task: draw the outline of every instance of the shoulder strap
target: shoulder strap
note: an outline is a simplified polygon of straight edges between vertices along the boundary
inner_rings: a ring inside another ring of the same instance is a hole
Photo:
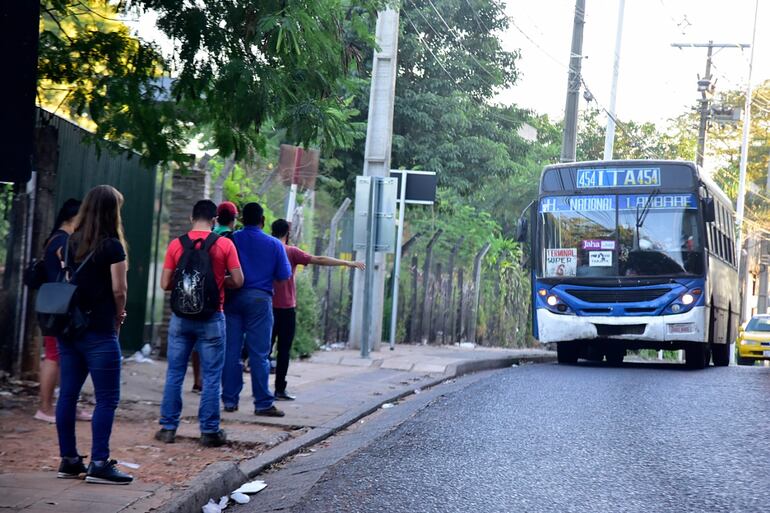
[[[195,243],[191,240],[188,234],[181,235],[178,239],[184,250],[193,249]]]
[[[70,270],[69,265],[69,250],[70,244],[69,239],[65,244],[64,259],[62,263],[64,272],[67,277],[67,281],[71,281],[83,268],[91,259],[94,255],[94,251],[89,252],[86,257],[80,265],[74,271],[71,275],[67,276],[67,271]]]
[[[206,238],[202,249],[207,252],[209,252],[219,238],[220,236],[213,232],[211,232]]]

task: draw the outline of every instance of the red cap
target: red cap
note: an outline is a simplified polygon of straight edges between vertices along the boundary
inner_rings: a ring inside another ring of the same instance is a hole
[[[217,209],[217,215],[219,216],[225,213],[229,213],[232,217],[236,217],[238,214],[238,210],[235,204],[229,201],[225,201],[220,203]]]

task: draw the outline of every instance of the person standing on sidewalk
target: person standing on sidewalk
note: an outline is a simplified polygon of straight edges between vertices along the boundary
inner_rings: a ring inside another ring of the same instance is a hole
[[[81,204],[79,200],[71,198],[65,201],[58,213],[53,230],[46,240],[43,261],[47,282],[55,282],[62,271],[61,261],[63,257],[62,251],[75,228],[77,214]],[[56,422],[55,409],[53,402],[54,391],[59,378],[59,355],[57,345],[57,338],[52,336],[43,336],[44,358],[40,365],[39,375],[40,389],[39,393],[40,405],[33,418],[52,424]],[[76,420],[90,421],[93,414],[78,408],[76,415]]]
[[[235,227],[235,222],[238,214],[238,210],[235,204],[229,201],[223,201],[217,208],[217,224],[213,231],[218,235],[229,237],[230,239]]]
[[[123,194],[109,185],[100,185],[89,191],[80,207],[74,232],[70,237],[63,255],[64,267],[78,270],[74,279],[78,289],[75,301],[78,308],[86,314],[87,321],[84,333],[67,340],[59,340],[61,375],[60,394],[56,409],[56,424],[62,461],[58,473],[58,478],[75,478],[86,472],[86,482],[105,484],[130,484],[133,477],[115,468],[116,461],[110,459],[109,441],[120,392],[121,351],[117,334],[126,316],[127,282],[127,265],[126,246],[120,212],[123,202]],[[76,446],[75,426],[78,398],[84,383],[90,373],[96,400],[92,421],[91,462],[86,470]]]
[[[235,224],[235,220],[238,212],[236,206],[232,202],[224,201],[217,208],[217,223],[212,231],[218,235],[223,236],[231,239]],[[191,358],[193,369],[194,383],[192,389],[192,393],[200,393],[202,388],[200,362],[200,358],[197,350],[193,350]]]
[[[244,228],[234,233],[233,238],[240,257],[244,276],[244,287],[230,294],[225,309],[227,329],[227,351],[223,376],[223,388],[222,399],[225,411],[230,412],[237,411],[243,384],[241,353],[245,342],[249,354],[255,415],[281,417],[285,414],[274,406],[274,397],[269,388],[269,357],[273,324],[272,300],[273,292],[273,283],[288,280],[291,276],[291,268],[282,243],[263,232],[264,216],[262,207],[256,203],[248,203],[243,209]]]
[[[296,398],[286,392],[287,383],[286,379],[289,365],[291,349],[296,330],[296,288],[294,276],[297,265],[342,266],[364,270],[365,263],[308,254],[297,247],[289,245],[290,227],[288,222],[284,219],[279,219],[271,224],[272,235],[283,243],[291,268],[291,276],[288,281],[274,282],[273,312],[274,324],[272,336],[272,343],[278,345],[275,385],[275,398],[279,400],[292,400]]]
[[[171,242],[167,251],[161,278],[161,288],[172,292],[171,302],[173,311],[169,326],[167,353],[168,366],[161,408],[160,429],[155,436],[157,440],[167,443],[174,443],[182,409],[182,387],[192,349],[196,346],[200,356],[202,371],[202,388],[198,415],[202,445],[212,447],[222,446],[226,441],[226,434],[220,427],[220,414],[219,401],[225,350],[225,321],[223,310],[225,287],[238,288],[243,285],[243,275],[237,252],[231,240],[212,233],[217,207],[211,200],[200,200],[193,207],[191,231]]]

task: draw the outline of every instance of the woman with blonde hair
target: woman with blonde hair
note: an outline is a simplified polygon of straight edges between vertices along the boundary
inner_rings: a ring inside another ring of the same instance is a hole
[[[123,197],[117,189],[107,185],[100,185],[90,190],[84,199],[78,213],[75,229],[63,254],[64,267],[70,270],[79,268],[72,281],[79,287],[75,301],[88,320],[83,334],[68,340],[59,340],[59,348],[61,372],[59,398],[56,409],[56,421],[61,459],[58,478],[76,478],[85,473],[87,482],[106,484],[129,484],[133,477],[117,469],[115,460],[109,460],[109,441],[116,408],[119,403],[121,355],[118,334],[121,325],[126,316],[127,280],[127,257],[120,210],[123,204]],[[75,425],[78,396],[89,373],[94,386],[96,405],[93,413],[91,461],[87,469],[76,447]]]

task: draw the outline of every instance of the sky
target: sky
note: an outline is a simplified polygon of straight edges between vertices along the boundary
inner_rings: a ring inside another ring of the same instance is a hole
[[[697,85],[698,75],[705,72],[706,48],[679,49],[671,47],[671,43],[751,43],[755,0],[626,0],[616,110],[619,120],[652,121],[663,127],[668,120],[686,111],[698,99]],[[500,35],[505,50],[520,50],[521,56],[517,64],[520,74],[518,81],[511,89],[499,92],[494,101],[505,104],[516,104],[559,120],[563,117],[575,0],[506,0],[506,11],[512,22],[509,30]],[[586,0],[582,72],[583,78],[595,97],[594,107],[609,108],[611,82],[619,0]],[[712,70],[718,89],[745,89],[750,50],[730,49],[715,50]],[[770,26],[770,0],[760,0],[752,82],[756,84],[770,78],[770,32],[762,28]],[[126,20],[142,38],[158,42],[165,51],[172,45],[156,27],[154,13],[147,13],[138,20]],[[587,107],[581,94],[580,109]]]
[[[685,112],[698,99],[697,85],[698,75],[705,72],[706,48],[680,49],[671,47],[671,43],[751,43],[755,1],[748,0],[626,0],[616,110],[620,120],[649,121],[665,126],[667,120]],[[505,104],[513,103],[559,119],[563,118],[574,13],[575,0],[507,0],[507,13],[512,20],[511,28],[501,36],[506,50],[520,49],[519,80],[511,89],[500,93],[495,100]],[[586,0],[582,71],[583,77],[598,103],[609,108],[619,0]],[[712,70],[718,89],[745,89],[750,52],[731,48],[715,51]],[[770,25],[770,0],[760,0],[752,80],[753,85],[770,78],[770,32],[762,28]],[[585,108],[586,104],[581,94],[580,107]]]

